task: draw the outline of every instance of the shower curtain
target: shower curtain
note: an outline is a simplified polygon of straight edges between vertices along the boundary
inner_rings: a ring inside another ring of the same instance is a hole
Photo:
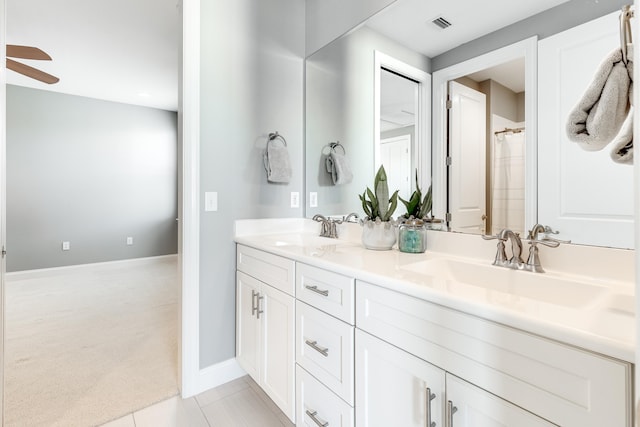
[[[500,133],[494,136],[493,147],[493,174],[491,194],[492,200],[492,229],[497,232],[505,228],[524,234],[524,164],[525,142],[525,131],[517,133]]]

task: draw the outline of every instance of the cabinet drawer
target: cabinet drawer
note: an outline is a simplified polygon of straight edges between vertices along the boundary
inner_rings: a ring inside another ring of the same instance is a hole
[[[322,312],[300,301],[296,301],[296,362],[319,380],[348,403],[353,406],[354,396],[354,331],[353,327]]]
[[[237,269],[292,296],[295,296],[295,286],[294,282],[295,276],[295,262],[291,260],[246,246],[241,245],[237,245]]]
[[[596,354],[450,309],[393,291],[362,282],[357,282],[356,326],[441,368],[554,423],[563,426],[598,427],[606,425],[631,427],[632,411],[632,368],[630,364]]]
[[[354,279],[349,277],[345,276],[325,270],[298,263],[296,267],[296,297],[301,300],[352,325],[354,324]]]
[[[354,412],[353,408],[328,389],[312,376],[299,366],[296,366],[296,400],[297,404],[296,413],[296,426],[300,426],[317,427],[321,425],[325,425],[333,427],[352,427],[354,424]]]

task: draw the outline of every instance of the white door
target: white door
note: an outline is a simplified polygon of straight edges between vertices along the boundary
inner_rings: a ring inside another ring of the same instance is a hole
[[[410,198],[412,191],[412,170],[411,163],[412,156],[411,149],[411,135],[408,134],[397,137],[382,139],[380,148],[381,152],[381,161],[384,166],[387,176],[390,195],[396,190],[399,190],[399,196],[406,200]]]
[[[443,426],[443,410],[445,387],[445,376],[444,371],[371,335],[356,329],[356,425],[360,427],[388,426],[421,427],[428,425],[428,419],[437,426]],[[433,399],[427,399],[429,390]]]
[[[555,237],[583,244],[629,248],[634,247],[634,186],[633,167],[613,162],[610,157],[611,144],[598,151],[585,151],[566,137],[565,126],[569,112],[579,100],[590,83],[601,62],[614,49],[620,47],[619,32],[619,11],[539,41],[538,53],[538,210],[538,222],[550,226],[561,233]]]
[[[446,374],[447,406],[445,410],[446,415],[450,420],[447,427],[551,427],[555,425],[518,407],[450,374]]]
[[[449,212],[452,216],[449,225],[453,231],[462,231],[468,233],[484,233],[484,221],[486,213],[486,98],[484,94],[452,81],[449,84],[449,95],[452,103],[449,112],[449,149],[450,165],[448,171],[449,177],[448,182]]]
[[[236,289],[237,293],[236,312],[236,358],[241,367],[258,383],[260,382],[259,368],[260,358],[260,324],[256,314],[256,305],[261,285],[259,281],[241,272],[237,272],[237,284]]]
[[[293,421],[295,420],[295,329],[295,299],[287,294],[267,285],[263,285],[258,306],[258,310],[262,332],[261,349],[262,347],[261,379],[259,383],[266,393],[287,416]]]

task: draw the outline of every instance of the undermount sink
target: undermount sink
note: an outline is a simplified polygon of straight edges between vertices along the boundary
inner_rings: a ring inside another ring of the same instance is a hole
[[[465,284],[489,290],[562,306],[573,308],[584,308],[601,300],[609,293],[606,287],[561,277],[554,276],[548,273],[534,273],[514,270],[498,267],[488,264],[479,264],[452,259],[437,258],[406,265],[401,268],[418,274],[441,278],[449,282]]]
[[[349,244],[349,241],[325,237],[321,237],[317,235],[308,233],[290,233],[286,234],[267,234],[261,237],[267,244],[278,247],[288,246],[307,247],[343,246]]]

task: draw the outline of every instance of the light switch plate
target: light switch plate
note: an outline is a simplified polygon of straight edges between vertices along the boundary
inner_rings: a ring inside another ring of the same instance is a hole
[[[309,195],[309,203],[310,207],[317,207],[318,205],[317,192],[310,192]]]
[[[291,192],[291,198],[290,202],[291,208],[298,208],[299,206],[299,198],[300,200],[299,192]]]
[[[217,192],[205,192],[205,211],[217,211],[218,209],[218,197]]]
[[[62,249],[63,251],[67,251],[70,250],[70,242],[68,241],[63,241],[62,244]]]

